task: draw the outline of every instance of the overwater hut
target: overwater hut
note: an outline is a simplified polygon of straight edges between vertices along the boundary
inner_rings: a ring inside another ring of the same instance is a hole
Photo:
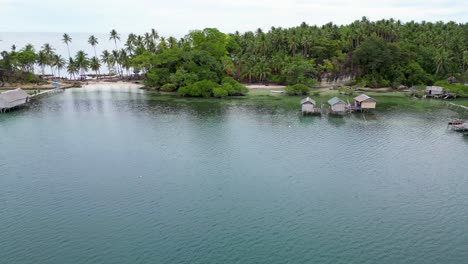
[[[302,113],[304,114],[308,114],[321,113],[321,108],[317,108],[316,105],[316,101],[312,99],[309,97],[308,97],[300,101],[302,108]]]
[[[357,109],[364,110],[372,110],[376,108],[376,103],[378,102],[374,99],[364,94],[362,94],[354,98],[355,102],[355,106]]]
[[[443,91],[443,87],[437,86],[427,86],[426,89],[426,96],[429,97],[437,97],[435,98],[442,96],[444,92]]]
[[[29,95],[21,89],[17,87],[17,89],[4,92],[0,93],[0,111],[4,112],[10,109],[20,106],[24,104],[28,101]]]
[[[331,114],[332,113],[345,113],[347,109],[347,103],[337,97],[335,97],[331,99],[328,102]]]

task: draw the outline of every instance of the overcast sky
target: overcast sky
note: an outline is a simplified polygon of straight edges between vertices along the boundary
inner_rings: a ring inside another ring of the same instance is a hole
[[[309,24],[316,24],[321,25],[331,21],[337,24],[345,24],[365,16],[372,20],[387,18],[399,19],[405,22],[410,20],[423,21],[454,21],[462,23],[468,22],[468,0],[359,0],[234,0],[128,0],[0,0],[0,32],[107,32],[113,28],[120,32],[130,32],[141,33],[153,28],[165,35],[182,35],[193,29],[202,29],[208,27],[216,27],[224,32],[228,32],[254,30],[258,28],[268,29],[272,26],[288,27],[297,25],[304,21]]]

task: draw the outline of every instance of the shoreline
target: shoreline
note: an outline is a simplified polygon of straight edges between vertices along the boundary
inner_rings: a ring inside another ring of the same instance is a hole
[[[155,95],[161,99],[168,98],[176,100],[194,100],[205,99],[217,101],[230,101],[234,100],[247,101],[251,104],[259,104],[259,105],[284,103],[292,106],[298,104],[300,100],[305,96],[289,96],[275,91],[284,91],[284,86],[280,85],[244,84],[250,91],[246,96],[235,96],[222,99],[216,98],[202,98],[180,97],[175,92],[161,92],[144,86],[141,82],[120,80],[118,81],[97,81],[93,80],[90,81],[64,82],[61,88],[65,89],[76,88],[95,87],[102,88],[106,87],[125,86],[144,90]],[[312,90],[309,96],[326,105],[329,99],[336,96],[344,100],[348,100],[352,102],[354,97],[362,93],[376,98],[378,105],[385,106],[391,105],[392,109],[409,108],[429,109],[437,105],[444,105],[451,102],[459,104],[464,106],[468,106],[468,98],[458,98],[454,100],[426,99],[412,97],[405,91],[386,88],[375,88],[353,87],[356,92],[352,95],[348,95],[340,94],[338,89],[329,87],[319,87]],[[0,87],[0,92],[18,88],[18,87],[26,91],[44,91],[56,88],[50,84],[38,85],[33,84],[4,87]]]

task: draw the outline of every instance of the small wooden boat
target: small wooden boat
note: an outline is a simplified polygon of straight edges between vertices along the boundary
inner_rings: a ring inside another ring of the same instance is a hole
[[[451,129],[454,131],[461,132],[468,132],[468,122],[465,122],[461,124],[451,125]]]
[[[449,121],[448,124],[449,126],[458,125],[463,125],[461,124],[465,123],[465,121],[460,119],[453,119]]]

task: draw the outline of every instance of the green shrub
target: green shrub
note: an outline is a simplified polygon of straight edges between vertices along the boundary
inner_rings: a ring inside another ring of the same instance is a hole
[[[173,92],[177,90],[177,86],[174,84],[172,83],[168,83],[161,86],[160,91],[169,92]]]
[[[298,95],[305,95],[309,94],[310,90],[311,89],[307,86],[303,84],[294,84],[296,85],[287,86],[285,89],[286,94],[289,95],[293,96]]]
[[[228,95],[233,96],[245,95],[248,93],[248,89],[244,86],[235,80],[231,77],[224,77],[222,81],[222,86],[228,93]]]
[[[206,80],[202,81],[200,81],[195,83],[188,86],[179,88],[178,93],[183,96],[198,97],[211,97],[213,94],[213,89],[219,87],[219,85],[212,81]]]
[[[348,95],[353,95],[355,93],[354,89],[349,88],[345,88],[342,87],[338,88],[338,92],[341,94]]]
[[[468,97],[468,86],[466,86],[463,84],[451,84],[446,80],[442,80],[434,83],[435,86],[440,86],[444,88],[446,90],[457,94],[457,96]]]
[[[219,98],[225,97],[228,96],[228,91],[227,91],[224,89],[220,87],[215,87],[213,90],[213,96]]]
[[[37,83],[39,81],[39,77],[36,75],[32,73],[27,73],[26,76],[26,82],[31,83]]]

